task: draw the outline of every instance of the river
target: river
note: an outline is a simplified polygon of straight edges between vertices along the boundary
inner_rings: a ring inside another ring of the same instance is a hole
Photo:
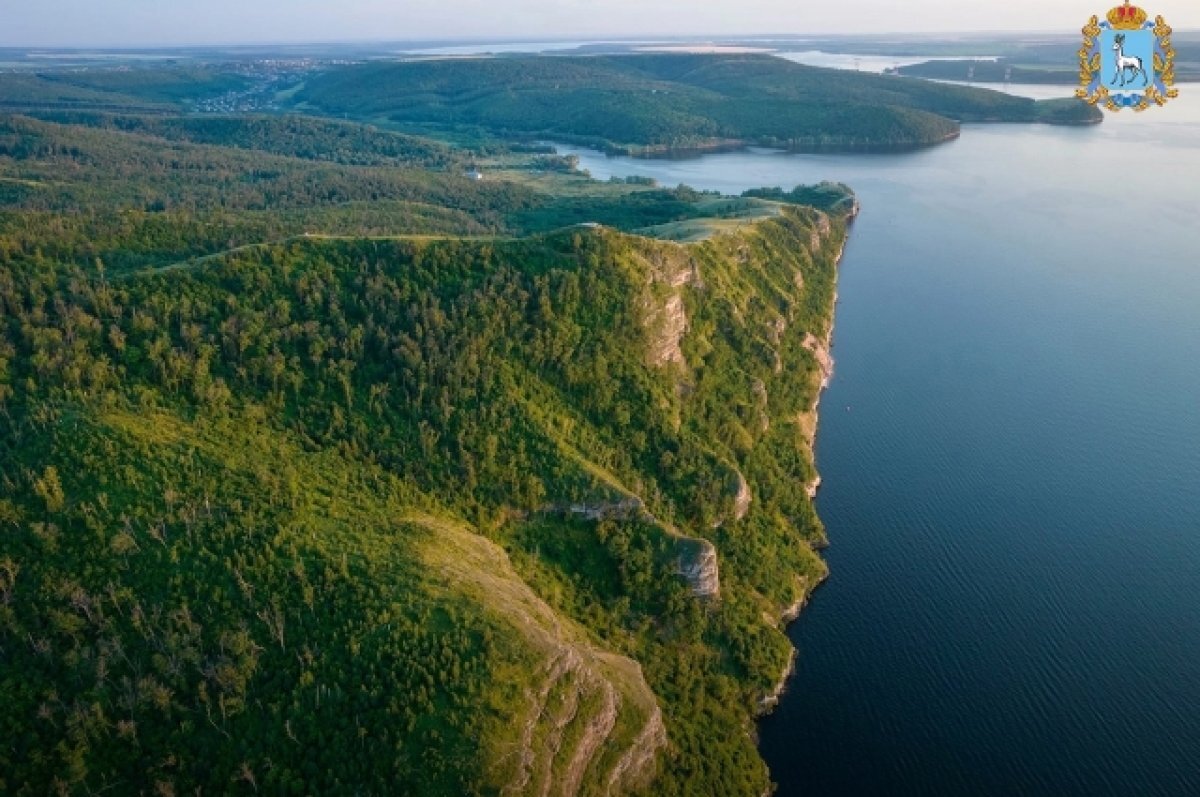
[[[782,795],[1010,795],[1200,795],[1200,148],[1200,86],[1168,105],[1136,116],[1127,111],[1094,128],[968,125],[958,141],[916,153],[881,155],[791,155],[758,150],[675,161],[632,160],[571,148],[596,178],[635,174],[727,192],[832,179],[851,184],[863,203],[842,263],[835,338],[836,376],[823,401],[817,456],[824,483],[817,508],[829,530],[831,577],[789,632],[801,655],[786,698],[760,728],[761,747]]]

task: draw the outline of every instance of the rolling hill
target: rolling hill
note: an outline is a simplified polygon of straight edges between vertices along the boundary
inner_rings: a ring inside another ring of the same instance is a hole
[[[769,56],[646,55],[565,57],[554,56],[379,62],[330,69],[310,78],[295,98],[304,108],[432,131],[474,128],[499,136],[568,140],[619,152],[649,154],[678,150],[728,147],[751,143],[802,151],[904,149],[934,144],[957,135],[959,122],[1031,122],[1082,123],[1098,121],[1100,112],[1081,103],[1047,116],[1045,104],[992,91],[805,66]]]

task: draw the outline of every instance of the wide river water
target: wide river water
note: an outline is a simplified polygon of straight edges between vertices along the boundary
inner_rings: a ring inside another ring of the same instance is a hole
[[[633,160],[573,149],[596,178],[635,174],[727,192],[832,179],[851,184],[863,203],[842,263],[835,338],[836,376],[822,403],[817,459],[825,483],[816,503],[829,532],[831,577],[789,632],[801,655],[783,704],[761,726],[761,748],[783,795],[1200,795],[1200,86],[1191,85],[1170,105],[1135,116],[1127,111],[1091,128],[968,125],[959,141],[903,155],[790,155],[758,151],[674,161]]]

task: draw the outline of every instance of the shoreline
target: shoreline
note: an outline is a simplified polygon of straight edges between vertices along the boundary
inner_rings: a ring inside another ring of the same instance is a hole
[[[753,148],[769,149],[788,154],[882,154],[914,152],[939,146],[961,138],[961,123],[957,123],[955,129],[943,135],[926,139],[891,142],[878,141],[857,143],[849,140],[805,138],[785,142],[777,139],[718,139],[682,145],[633,145],[608,142],[584,145],[602,152],[608,157],[625,157],[644,160],[689,160],[707,155],[748,151]],[[559,136],[561,140],[569,142],[570,137]]]
[[[835,257],[835,282],[830,311],[830,323],[820,343],[825,354],[825,366],[809,412],[813,417],[813,433],[809,451],[815,467],[815,445],[819,424],[819,408],[823,394],[830,384],[833,377],[835,362],[830,353],[832,348],[838,298],[837,281],[850,232],[850,228],[860,212],[860,205],[856,197],[853,207],[846,219],[847,229],[839,250]],[[787,663],[774,687],[760,699],[755,718],[760,719],[771,714],[787,691],[788,682],[795,671],[798,649],[792,644]],[[830,576],[827,565],[812,583],[805,583],[797,600],[781,612],[778,622],[784,632],[798,618],[816,590]],[[821,484],[821,476],[817,473],[804,487],[810,501],[815,500]],[[820,549],[824,545],[815,545],[814,549]]]
[[[822,363],[823,371],[819,386],[809,411],[813,418],[812,439],[810,446],[810,455],[816,471],[815,442],[819,429],[820,414],[819,409],[823,394],[832,381],[836,362],[832,356],[833,335],[836,322],[836,307],[839,297],[835,278],[829,326],[820,342],[822,356],[818,355],[818,361]],[[835,258],[835,274],[840,274],[840,269],[849,235],[849,228],[859,212],[858,202],[855,198],[855,204],[847,219],[847,233]],[[820,474],[816,472],[813,477],[805,486],[806,492],[810,500],[815,499],[822,482]]]

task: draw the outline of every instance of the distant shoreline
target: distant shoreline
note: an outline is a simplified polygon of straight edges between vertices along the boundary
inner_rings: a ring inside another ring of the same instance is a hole
[[[686,160],[706,155],[741,152],[754,148],[775,150],[782,154],[891,154],[923,150],[956,140],[961,136],[961,128],[934,140],[890,143],[862,143],[829,141],[823,142],[810,141],[784,146],[776,142],[751,141],[736,139],[719,139],[682,146],[662,145],[599,145],[595,142],[573,142],[570,136],[555,136],[565,143],[597,150],[610,157],[625,157],[648,160]],[[1029,122],[1013,122],[1020,125]]]
[[[993,60],[962,58],[958,59],[933,59],[900,66],[886,71],[886,74],[939,81],[951,81],[957,84],[967,83],[993,86],[1016,84],[1047,86],[1079,87],[1078,69],[1053,66],[1024,66],[1004,60]],[[1193,63],[1186,63],[1176,66],[1176,83],[1191,83],[1200,82],[1200,69]]]

